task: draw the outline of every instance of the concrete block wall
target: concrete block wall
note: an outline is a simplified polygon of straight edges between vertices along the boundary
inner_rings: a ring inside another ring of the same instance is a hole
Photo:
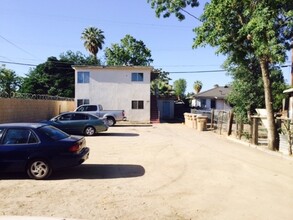
[[[21,122],[38,122],[42,120],[46,120],[51,118],[63,112],[72,111],[75,109],[75,105],[74,101],[45,100],[24,99],[8,98],[0,98],[0,123]]]

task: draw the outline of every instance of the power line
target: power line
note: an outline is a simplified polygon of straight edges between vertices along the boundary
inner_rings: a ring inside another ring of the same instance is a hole
[[[36,58],[36,57],[29,52],[20,47],[14,43],[4,37],[0,35],[0,39],[1,38],[10,44],[14,46],[20,50],[33,57]]]
[[[184,71],[172,72],[172,71],[168,73],[176,74],[183,73],[201,73],[216,72],[225,72],[225,70],[201,70],[197,71]],[[30,66],[38,66],[35,64],[21,63],[15,62],[1,61],[0,59],[0,63],[11,64],[19,65]],[[63,62],[63,63],[67,63],[65,62]],[[62,64],[62,60],[61,62]]]
[[[21,63],[16,62],[2,61],[0,59],[0,63],[11,64],[19,65],[28,66],[38,66],[35,64]]]
[[[168,73],[173,74],[191,73],[205,73],[222,72],[227,72],[227,70],[221,69],[217,69],[213,70],[200,70],[184,71],[167,71]],[[38,66],[35,64],[24,63],[14,62],[4,61],[0,60],[0,63],[11,64],[17,65],[30,66]],[[57,62],[55,63],[72,64],[72,65],[74,64],[64,61],[56,61]],[[286,64],[279,67],[288,67],[292,66],[290,64]],[[70,69],[68,68],[64,68],[63,66],[63,69]],[[51,61],[51,62],[55,62],[55,61]]]

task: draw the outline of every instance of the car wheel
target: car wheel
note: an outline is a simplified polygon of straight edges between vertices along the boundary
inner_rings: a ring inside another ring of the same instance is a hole
[[[85,128],[84,133],[85,135],[89,136],[93,136],[95,133],[95,128],[91,126],[89,126]]]
[[[31,161],[28,165],[27,169],[27,173],[29,177],[38,180],[45,179],[49,177],[52,171],[51,167],[50,167],[49,163],[42,159],[38,159]]]
[[[114,126],[116,122],[114,118],[113,117],[109,117],[108,116],[107,121],[108,126]]]

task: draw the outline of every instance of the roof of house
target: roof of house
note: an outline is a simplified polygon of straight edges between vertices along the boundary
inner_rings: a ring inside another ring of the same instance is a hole
[[[195,95],[195,98],[212,98],[221,99],[225,99],[231,90],[231,88],[227,86],[217,86],[209,90],[199,93]]]
[[[140,70],[142,69],[153,70],[153,67],[151,66],[131,66],[133,65],[125,66],[111,66],[95,65],[72,65],[72,68],[76,70],[85,69],[140,69]]]
[[[293,92],[293,88],[291,88],[284,90],[283,93],[292,93]]]

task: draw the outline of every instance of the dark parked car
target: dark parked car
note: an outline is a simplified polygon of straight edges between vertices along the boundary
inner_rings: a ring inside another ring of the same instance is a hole
[[[35,179],[43,179],[48,178],[52,171],[57,169],[76,166],[82,164],[89,156],[89,149],[86,145],[86,139],[82,136],[71,136],[64,132],[50,125],[39,123],[10,123],[6,124],[0,124],[0,171],[7,172],[27,172],[28,176]]]
[[[108,130],[108,126],[106,120],[107,119],[101,119],[98,117],[89,113],[73,112],[66,112],[68,113],[63,113],[55,117],[48,121],[43,121],[43,123],[46,123],[56,127],[62,130],[67,133],[72,134],[79,134],[83,135],[90,136],[97,134],[99,132],[107,131]]]

